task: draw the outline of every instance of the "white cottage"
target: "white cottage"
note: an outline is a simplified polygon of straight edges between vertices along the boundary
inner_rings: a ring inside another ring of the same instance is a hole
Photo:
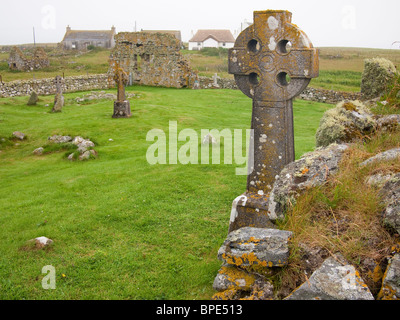
[[[189,50],[200,50],[204,48],[211,47],[218,48],[222,47],[223,48],[232,48],[234,45],[235,39],[232,34],[230,30],[198,30],[196,34],[189,40]]]

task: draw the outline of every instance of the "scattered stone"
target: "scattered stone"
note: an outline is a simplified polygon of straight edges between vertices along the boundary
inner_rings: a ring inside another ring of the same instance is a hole
[[[391,260],[388,266],[383,279],[381,291],[379,292],[378,297],[379,300],[400,300],[400,254],[396,254]]]
[[[362,137],[372,132],[376,125],[376,123],[370,110],[363,104],[359,101],[343,101],[336,106],[336,107],[325,112],[322,118],[321,118],[319,127],[316,133],[316,143],[317,147],[326,146],[333,143],[345,143],[353,141],[354,139]]]
[[[218,252],[218,258],[228,264],[236,266],[245,267],[255,265],[260,265],[264,267],[273,267],[286,265],[288,260],[289,254],[288,243],[292,235],[292,232],[275,229],[245,227],[236,230],[229,233],[226,239]]]
[[[80,155],[78,159],[81,161],[83,160],[87,160],[89,159],[91,154],[90,151],[86,151],[84,152]]]
[[[42,147],[40,147],[36,149],[33,151],[33,154],[38,155],[42,155],[44,150],[44,148]]]
[[[395,148],[380,153],[366,160],[360,164],[360,166],[364,166],[369,165],[376,162],[385,161],[389,161],[394,160],[400,157],[400,148]]]
[[[31,106],[32,105],[36,105],[39,99],[38,100],[38,96],[36,92],[34,90],[31,94],[28,102],[27,105]]]
[[[67,143],[72,141],[72,137],[68,136],[56,135],[54,135],[50,137],[47,139],[55,143]]]
[[[389,60],[382,58],[374,58],[370,59],[366,59],[364,62],[364,70],[362,75],[361,86],[361,92],[364,98],[367,99],[378,97],[384,92],[388,84],[393,78],[396,73],[396,68],[393,63]]]
[[[24,140],[26,138],[25,134],[19,131],[14,131],[12,135],[16,138],[22,140]]]
[[[348,149],[348,145],[344,144],[332,144],[325,148],[319,148],[312,152],[307,153],[300,159],[285,166],[281,173],[277,176],[268,200],[268,218],[274,221],[284,219],[287,208],[295,204],[297,198],[303,191],[313,187],[321,185],[325,183],[330,175],[334,174],[338,169],[339,163],[342,158],[344,151]]]
[[[217,144],[217,141],[215,137],[214,137],[209,133],[203,137],[202,144]]]
[[[306,282],[292,292],[285,300],[374,300],[374,297],[358,273],[354,266],[350,265],[340,256],[327,258],[318,270],[316,270]]]
[[[30,242],[34,242],[37,249],[41,249],[50,246],[53,242],[54,241],[46,237],[42,236],[43,237],[40,237],[30,240]]]
[[[73,139],[72,144],[77,145],[75,146],[87,148],[93,147],[96,145],[93,142],[87,139],[85,139],[79,136],[78,136]]]

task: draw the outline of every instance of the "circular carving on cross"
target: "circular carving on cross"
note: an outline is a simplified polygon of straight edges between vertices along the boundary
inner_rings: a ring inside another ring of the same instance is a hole
[[[259,11],[254,13],[254,24],[247,28],[238,36],[234,48],[229,51],[229,72],[235,75],[236,83],[241,91],[254,100],[261,101],[283,101],[291,99],[300,93],[308,84],[311,78],[318,76],[318,52],[312,45],[305,33],[291,22],[291,13],[286,11],[269,11]],[[290,78],[290,82],[284,80],[283,73]],[[258,81],[254,81],[254,74],[258,74]]]

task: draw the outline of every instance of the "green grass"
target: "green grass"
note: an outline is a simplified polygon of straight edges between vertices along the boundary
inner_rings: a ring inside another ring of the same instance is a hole
[[[113,101],[102,100],[79,106],[72,99],[85,93],[65,94],[67,104],[61,113],[50,113],[53,96],[41,97],[38,106],[26,106],[28,97],[0,99],[0,137],[10,137],[13,131],[22,131],[28,138],[15,146],[16,141],[0,145],[0,223],[0,299],[209,299],[213,293],[212,284],[221,263],[217,258],[217,252],[227,235],[232,200],[245,190],[246,176],[235,176],[235,165],[149,165],[146,160],[146,150],[153,142],[145,141],[148,130],[159,128],[168,133],[168,121],[178,121],[178,131],[189,127],[200,133],[200,129],[249,129],[251,114],[251,100],[236,90],[199,90],[140,87],[130,87],[139,97],[130,100],[133,116],[129,119],[112,119]],[[51,153],[40,156],[32,155],[33,150],[48,143],[47,138],[54,134],[79,135],[95,140],[99,156],[96,160],[70,162],[64,158],[65,150],[49,149]],[[314,136],[321,116],[331,105],[300,101],[294,101],[296,148],[296,156],[313,149],[315,144]],[[43,290],[41,283],[44,276],[41,271],[47,264],[56,268],[56,290]],[[55,240],[50,250],[34,250],[27,246],[27,241],[43,235]]]

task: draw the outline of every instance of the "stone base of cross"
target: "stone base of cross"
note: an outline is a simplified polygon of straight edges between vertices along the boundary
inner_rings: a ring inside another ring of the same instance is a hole
[[[115,118],[127,118],[131,117],[131,115],[130,102],[127,100],[123,101],[114,101],[114,112],[112,117]]]
[[[285,165],[294,161],[294,136],[292,99],[306,88],[312,78],[317,77],[319,68],[318,51],[312,45],[306,34],[295,25],[291,23],[291,13],[287,11],[266,10],[268,11],[254,11],[254,24],[245,29],[237,38],[234,47],[229,50],[229,73],[234,74],[236,83],[240,90],[253,100],[253,107],[251,127],[254,133],[250,142],[248,175],[246,192],[233,201],[230,223],[229,232],[246,226],[267,228],[273,226],[268,217],[268,198],[276,178]]]

